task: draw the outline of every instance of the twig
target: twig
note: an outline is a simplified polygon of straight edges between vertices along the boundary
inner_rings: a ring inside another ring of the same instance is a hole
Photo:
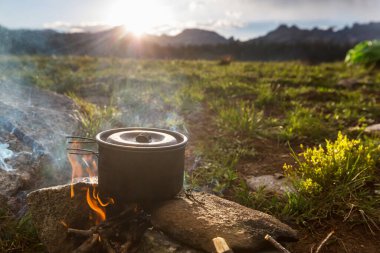
[[[120,252],[123,253],[127,253],[129,250],[132,244],[132,242],[128,240],[128,241],[121,246],[121,248]]]
[[[92,229],[86,230],[82,230],[78,229],[68,228],[67,231],[68,234],[73,234],[85,237],[91,237],[89,236],[93,235],[94,231]]]
[[[116,253],[116,252],[113,248],[110,243],[106,238],[102,238],[102,240],[101,241],[106,250],[107,253]]]
[[[376,235],[376,234],[372,229],[372,227],[370,223],[372,223],[377,230],[380,230],[379,226],[367,215],[365,214],[364,210],[360,209],[359,211],[362,217],[367,225],[367,226],[369,229],[372,235]]]
[[[89,238],[81,244],[78,248],[71,252],[76,253],[84,253],[91,252],[94,245],[95,245],[99,238],[99,235],[97,234],[93,234],[92,237]]]
[[[265,239],[266,240],[273,244],[273,246],[274,246],[282,252],[285,253],[290,253],[290,251],[289,251],[285,248],[278,242],[272,237],[268,234],[264,237]]]
[[[314,247],[316,246],[315,243],[313,243],[310,249],[310,253],[313,253],[314,251]]]
[[[317,251],[316,249],[315,253],[319,253],[319,252],[324,245],[328,240],[335,232],[336,231],[332,230],[319,245],[317,248]]]
[[[229,247],[224,238],[220,237],[217,237],[212,239],[214,246],[216,250],[216,253],[233,253],[232,249]]]
[[[346,222],[349,217],[350,217],[353,210],[355,206],[354,204],[351,204],[351,207],[349,213],[344,217],[343,222]]]

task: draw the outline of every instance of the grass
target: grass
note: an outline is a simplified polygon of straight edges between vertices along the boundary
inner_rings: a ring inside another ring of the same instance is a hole
[[[17,219],[11,214],[9,210],[4,209],[0,209],[0,252],[8,253],[19,252],[24,252],[28,253],[37,252],[46,252],[43,246],[38,239],[37,234],[31,221],[31,217],[28,213],[24,215],[21,219]]]
[[[248,136],[255,135],[259,135],[262,130],[264,130],[264,117],[263,112],[256,109],[254,105],[249,103],[245,101],[238,101],[232,105],[226,106],[218,106],[217,109],[218,125],[228,131],[241,135]]]
[[[103,106],[103,108],[87,101],[71,92],[67,94],[76,104],[80,108],[77,112],[77,117],[78,117],[82,127],[82,135],[86,137],[93,137],[103,129],[109,128],[111,126],[116,124],[118,114],[117,109],[111,106]]]
[[[0,56],[0,82],[16,82],[35,86],[70,95],[79,107],[78,116],[83,126],[83,134],[92,137],[101,130],[112,127],[139,126],[152,126],[172,129],[187,133],[187,126],[193,126],[190,138],[197,141],[192,144],[199,159],[198,167],[187,172],[186,181],[194,188],[205,189],[243,204],[295,222],[305,223],[337,217],[353,224],[367,222],[373,230],[380,223],[377,212],[379,198],[373,193],[374,185],[379,183],[379,160],[376,149],[380,145],[377,138],[349,130],[355,128],[361,132],[366,125],[380,122],[380,73],[361,66],[349,67],[342,63],[308,65],[298,62],[232,62],[228,65],[220,65],[214,61],[140,60],[84,57]],[[259,162],[258,157],[265,157],[269,151],[262,151],[262,146],[267,144],[277,148],[296,147],[292,167],[287,167],[287,175],[295,185],[296,193],[281,197],[262,191],[251,192],[244,181],[244,172],[237,170],[243,162]],[[329,155],[332,149],[345,154],[346,159],[334,160]],[[319,169],[313,163],[313,159],[323,163],[320,178],[316,173]],[[371,162],[364,159],[366,153],[372,155]],[[304,144],[304,149],[298,149],[300,142]],[[198,131],[212,133],[204,135]]]
[[[285,126],[283,130],[280,134],[281,138],[285,140],[291,140],[298,139],[300,140],[305,139],[316,142],[320,141],[330,136],[332,131],[329,128],[322,115],[313,108],[304,107],[300,105],[296,105],[295,107],[286,114],[286,118],[284,121]]]

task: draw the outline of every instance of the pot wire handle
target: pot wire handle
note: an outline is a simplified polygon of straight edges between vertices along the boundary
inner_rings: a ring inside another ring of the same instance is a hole
[[[68,139],[68,143],[96,143],[96,140],[93,138],[84,137],[78,136],[66,136],[66,139]],[[79,141],[74,141],[69,139],[79,139]]]
[[[92,138],[85,137],[79,136],[66,136],[67,141],[68,139],[68,144],[77,144],[75,143],[82,144],[96,144],[96,140]],[[78,148],[72,148],[70,147],[65,149],[70,152],[67,153],[69,154],[82,155],[86,155],[91,154],[97,156],[99,159],[99,152],[93,151],[93,150]]]
[[[69,151],[71,151],[67,153],[69,154],[84,155],[91,154],[96,156],[99,157],[99,153],[92,150],[76,148],[68,148],[65,150]],[[75,152],[70,152],[73,151]]]

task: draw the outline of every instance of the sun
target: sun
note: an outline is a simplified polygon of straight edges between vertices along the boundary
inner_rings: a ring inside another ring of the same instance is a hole
[[[109,11],[107,11],[107,23],[115,26],[120,25],[124,26],[127,32],[130,32],[138,36],[148,33],[155,33],[155,29],[160,26],[167,24],[170,20],[171,13],[167,7],[158,4],[158,0],[137,0],[131,1],[125,0],[127,1],[118,1],[113,3],[110,7]]]

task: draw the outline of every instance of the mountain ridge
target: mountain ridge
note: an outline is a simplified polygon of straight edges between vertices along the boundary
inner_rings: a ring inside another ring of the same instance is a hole
[[[351,27],[345,27],[339,30],[329,29],[302,29],[295,26],[281,25],[263,36],[246,41],[240,41],[232,38],[228,39],[213,31],[204,30],[195,28],[187,29],[176,35],[146,35],[139,38],[128,32],[121,26],[97,32],[69,33],[64,33],[51,30],[31,30],[23,29],[13,30],[0,26],[0,54],[23,54],[64,55],[68,54],[77,55],[104,56],[169,59],[175,58],[184,59],[216,59],[225,55],[229,55],[238,60],[292,60],[325,61],[341,60],[349,48],[363,40],[380,39],[380,22],[373,23],[355,24]]]

